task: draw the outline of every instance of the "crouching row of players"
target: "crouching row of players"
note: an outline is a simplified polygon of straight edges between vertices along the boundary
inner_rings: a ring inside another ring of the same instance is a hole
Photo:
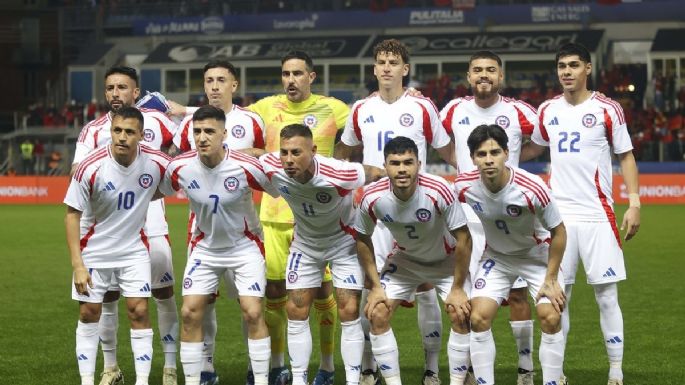
[[[561,218],[547,187],[538,177],[506,165],[508,136],[498,125],[480,126],[469,137],[468,146],[477,171],[460,175],[453,186],[441,178],[421,172],[417,145],[406,137],[395,137],[384,147],[385,169],[318,156],[311,132],[305,125],[289,125],[280,132],[280,153],[263,154],[259,159],[224,147],[225,112],[207,105],[193,115],[196,149],[172,159],[141,144],[143,117],[135,108],[122,107],[113,114],[112,144],[90,154],[77,168],[65,199],[67,236],[74,273],[73,299],[80,301],[80,319],[76,333],[78,361],[83,383],[92,383],[98,342],[97,326],[104,294],[115,279],[127,299],[138,385],[146,385],[152,357],[152,333],[147,313],[147,299],[150,295],[150,268],[147,240],[142,230],[149,201],[184,190],[196,221],[183,280],[183,299],[180,355],[186,384],[199,384],[202,365],[202,320],[208,297],[217,291],[221,277],[237,292],[247,331],[249,358],[256,385],[268,384],[270,340],[261,309],[266,283],[260,225],[252,201],[252,189],[283,197],[295,214],[296,232],[286,264],[288,299],[288,347],[294,385],[308,384],[307,370],[312,349],[308,313],[327,265],[331,266],[342,328],[341,349],[347,384],[359,384],[364,340],[359,308],[365,279],[370,290],[363,310],[371,324],[371,345],[378,367],[388,385],[401,384],[397,342],[389,325],[395,309],[423,283],[432,283],[442,298],[452,324],[448,347],[451,385],[474,381],[480,384],[494,384],[495,345],[489,328],[498,308],[518,276],[526,280],[536,303],[543,333],[540,352],[544,384],[560,382],[564,345],[559,318],[565,303],[559,269],[567,238]],[[472,241],[460,203],[468,203],[482,221],[488,245],[477,272],[468,273]],[[387,227],[395,240],[394,250],[382,267],[376,264],[371,236],[378,221]],[[358,210],[353,207],[354,191],[373,181],[364,191]],[[80,231],[81,213],[89,211],[88,228]]]

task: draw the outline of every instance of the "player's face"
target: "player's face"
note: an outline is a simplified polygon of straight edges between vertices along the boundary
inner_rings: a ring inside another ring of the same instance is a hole
[[[142,138],[142,128],[139,120],[132,118],[122,118],[117,116],[113,120],[110,128],[112,144],[112,151],[115,157],[130,159],[137,151],[138,145]]]
[[[468,80],[473,92],[474,96],[479,99],[488,99],[499,92],[503,81],[503,72],[496,60],[487,58],[479,58],[472,61],[469,66],[469,70],[467,74]]]
[[[316,153],[316,147],[311,138],[307,138],[300,136],[293,136],[295,137],[280,140],[280,158],[286,174],[290,177],[298,181],[303,183],[307,181],[311,178],[311,169],[313,165],[313,158]]]
[[[581,60],[578,55],[571,55],[559,58],[557,65],[557,72],[560,83],[564,91],[572,92],[585,90],[587,86],[587,79],[591,72],[592,68],[591,63],[587,63]]]
[[[478,149],[472,154],[472,160],[478,169],[483,178],[491,179],[496,178],[502,174],[505,167],[505,163],[508,158],[508,150],[504,150],[494,139],[488,139],[482,143]]]
[[[219,67],[208,69],[204,74],[204,88],[209,104],[215,107],[223,109],[232,101],[233,93],[236,91],[238,83],[232,74],[226,68]]]
[[[408,151],[402,154],[389,154],[385,159],[384,165],[388,176],[392,185],[394,190],[403,190],[412,189],[416,186],[416,181],[420,165],[417,155],[418,154]]]
[[[374,74],[377,78],[380,87],[387,88],[402,87],[402,78],[407,75],[409,71],[409,64],[403,62],[402,57],[393,53],[385,52],[379,52],[375,60],[374,67]]]
[[[224,153],[223,148],[223,144],[226,135],[226,131],[223,122],[212,119],[207,119],[203,120],[193,121],[193,135],[197,151],[201,158],[205,157],[209,157],[213,158],[222,157]]]
[[[308,72],[305,61],[300,59],[290,59],[283,63],[282,68],[282,82],[286,96],[292,102],[300,102],[308,98],[311,93],[311,85],[316,77],[315,72]]]
[[[132,106],[139,95],[140,91],[136,86],[135,81],[127,75],[115,73],[108,76],[105,81],[105,96],[106,100],[109,105],[111,110],[115,111],[124,106]]]

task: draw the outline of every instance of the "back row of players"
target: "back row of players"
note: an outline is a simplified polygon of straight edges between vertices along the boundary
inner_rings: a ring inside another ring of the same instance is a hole
[[[470,357],[479,383],[494,384],[494,352],[490,324],[500,302],[508,296],[499,286],[510,278],[509,267],[521,274],[512,291],[512,326],[519,350],[519,383],[532,384],[532,323],[526,299],[525,282],[537,296],[543,336],[541,358],[545,383],[561,378],[564,337],[559,333],[558,316],[569,325],[560,286],[553,286],[557,261],[550,252],[547,281],[500,256],[534,254],[546,263],[546,235],[524,220],[532,211],[553,233],[552,251],[564,250],[553,203],[555,197],[569,234],[563,266],[568,300],[578,260],[582,258],[598,301],[610,364],[609,384],[622,383],[623,330],[615,283],[626,276],[612,207],[610,148],[618,155],[632,204],[623,221],[631,238],[640,224],[637,173],[621,108],[617,103],[585,89],[591,67],[588,51],[575,43],[561,48],[555,59],[564,94],[541,105],[539,117],[533,107],[497,94],[503,80],[501,61],[493,52],[478,52],[470,59],[468,77],[475,96],[452,101],[439,115],[431,101],[406,93],[401,84],[409,69],[407,48],[393,39],[374,47],[374,72],[379,82],[379,94],[355,103],[351,115],[341,102],[309,92],[315,76],[310,57],[297,51],[282,58],[283,95],[266,98],[245,110],[230,103],[237,85],[235,70],[228,62],[210,62],[205,68],[205,90],[210,104],[229,113],[212,116],[207,108],[185,119],[177,130],[164,114],[143,109],[142,140],[160,150],[174,143],[181,151],[198,150],[179,156],[169,168],[163,155],[132,144],[136,126],[114,125],[111,113],[84,127],[76,151],[74,183],[65,202],[70,206],[67,222],[75,285],[74,298],[82,302],[77,337],[77,354],[83,384],[93,383],[98,336],[102,343],[106,367],[100,384],[117,384],[124,378],[116,363],[116,291],[104,292],[119,287],[127,298],[132,327],[131,337],[139,385],[147,383],[152,352],[146,297],[151,293],[157,299],[160,334],[165,354],[164,385],[174,384],[178,325],[173,296],[173,275],[162,203],[152,202],[145,230],[135,229],[136,220],[104,220],[110,216],[138,210],[160,181],[163,192],[185,189],[198,222],[189,241],[189,261],[185,272],[181,357],[187,384],[219,382],[210,363],[216,324],[210,299],[223,273],[236,286],[247,327],[251,366],[247,381],[283,383],[290,379],[283,357],[286,319],[293,384],[306,383],[311,341],[308,318],[312,301],[323,329],[321,366],[314,379],[315,385],[333,383],[332,359],[336,304],[331,294],[330,275],[320,276],[330,256],[343,333],[341,345],[348,384],[363,381],[374,382],[377,366],[389,384],[399,383],[398,349],[387,320],[401,300],[410,300],[415,290],[426,360],[423,384],[437,384],[442,325],[433,282],[451,310],[453,326],[448,345],[451,383],[460,384],[467,380]],[[365,166],[385,167],[391,177],[367,188],[357,223],[359,257],[372,290],[368,294],[371,348],[362,355],[364,320],[357,311],[363,277],[350,242],[325,240],[353,233],[351,209],[341,214],[339,202],[348,202],[352,190],[380,170],[337,162],[319,155],[347,158],[361,147]],[[130,69],[114,68],[106,74],[106,97],[113,111],[132,104],[138,96],[137,75]],[[261,215],[267,276],[260,275],[259,258],[241,258],[253,265],[227,265],[240,245],[249,256],[260,250],[261,234],[258,223],[249,213],[252,201],[241,191],[250,185],[287,199],[263,199]],[[410,170],[423,170],[427,143],[460,172],[456,191],[439,178]],[[515,168],[519,161],[535,157],[543,149],[534,143],[552,148],[552,195],[537,178]],[[459,271],[472,237],[471,272],[475,295],[468,306],[461,294],[447,297],[453,278],[457,289],[466,277]],[[117,152],[155,158],[156,172],[129,173],[130,165],[117,161]],[[472,147],[466,142],[476,126],[494,124],[505,129],[505,142],[491,126]],[[257,160],[233,150],[263,146],[268,152],[280,151]],[[453,263],[454,278],[429,274],[437,262]],[[388,207],[380,211],[382,199],[369,208],[369,198],[387,192]],[[145,281],[145,268],[129,268],[150,258],[153,278]],[[462,201],[470,233],[460,223],[456,200]],[[429,226],[444,222],[458,241]],[[116,237],[126,227],[137,235],[127,243]],[[119,185],[125,175],[135,179],[138,191]],[[502,180],[504,174],[513,189],[477,181]],[[297,236],[292,244],[292,214],[288,215],[287,206],[294,207]],[[299,189],[311,190],[307,199],[292,203]],[[482,151],[482,176],[472,172]],[[479,217],[505,213],[482,226]],[[333,152],[335,133],[345,124],[345,129]],[[394,136],[412,139],[394,141],[389,154],[384,152]],[[265,318],[261,316],[261,296],[267,296]],[[402,215],[428,199],[431,205]],[[496,167],[505,152],[509,167]],[[512,193],[523,203],[505,203]],[[501,249],[493,230],[505,236]],[[414,202],[415,189],[428,191]],[[227,152],[220,144],[224,127]],[[393,160],[394,178],[388,166],[389,155]],[[81,200],[75,197],[78,183],[82,189]],[[457,257],[445,260],[456,246]],[[310,129],[288,127],[299,122]],[[521,145],[530,134],[534,142]],[[218,171],[228,167],[235,175]],[[128,122],[137,118],[130,116],[119,119]],[[212,231],[216,225],[230,230]],[[483,254],[487,237],[489,254]],[[550,299],[553,310],[544,311]]]

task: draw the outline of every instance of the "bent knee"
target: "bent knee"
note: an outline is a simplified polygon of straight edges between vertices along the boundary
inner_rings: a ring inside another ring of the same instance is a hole
[[[472,311],[470,315],[470,322],[472,331],[480,332],[485,331],[490,329],[491,327],[492,320],[483,313],[476,311]]]

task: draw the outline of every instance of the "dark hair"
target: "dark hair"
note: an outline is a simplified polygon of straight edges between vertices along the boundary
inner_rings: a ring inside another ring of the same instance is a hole
[[[114,66],[109,68],[106,72],[104,77],[105,81],[111,74],[121,74],[127,76],[133,80],[134,80],[136,87],[138,87],[139,80],[136,69],[126,66]]]
[[[496,124],[488,125],[483,124],[477,127],[472,131],[467,140],[467,144],[472,157],[475,152],[483,143],[489,139],[494,139],[503,150],[508,150],[508,137],[503,128]]]
[[[280,132],[280,139],[289,139],[298,136],[312,139],[313,137],[311,130],[306,126],[302,124],[291,124],[284,127]]]
[[[375,61],[380,53],[391,53],[400,56],[405,64],[409,64],[409,52],[407,46],[403,43],[396,39],[386,39],[376,44],[373,49],[373,56]]]
[[[591,57],[589,51],[583,44],[573,42],[562,45],[558,50],[555,59],[555,64],[558,63],[560,58],[568,56],[577,55],[580,59],[582,61],[586,63],[591,63]]]
[[[144,118],[140,110],[135,107],[131,106],[123,106],[116,110],[112,111],[112,121],[118,117],[121,119],[134,119],[138,120],[139,124],[139,128],[142,133],[144,125]]]
[[[282,66],[286,61],[293,59],[297,59],[305,61],[307,71],[312,73],[314,67],[313,62],[310,56],[306,52],[302,51],[296,51],[291,51],[287,53],[282,57],[281,62]]]
[[[403,154],[409,152],[415,154],[418,158],[418,148],[414,141],[406,137],[402,136],[397,136],[386,143],[384,149],[384,158],[386,158],[392,154]]]
[[[500,68],[502,67],[502,61],[500,57],[498,55],[491,51],[487,50],[480,50],[482,51],[478,51],[471,56],[469,60],[469,66],[470,68],[472,62],[477,59],[491,59],[497,62]]]
[[[225,112],[221,109],[211,105],[204,105],[195,111],[192,118],[193,122],[198,121],[202,121],[210,119],[214,119],[221,122],[225,122],[226,120]]]
[[[234,65],[227,60],[223,59],[215,59],[207,63],[204,67],[203,73],[206,73],[209,69],[216,68],[223,68],[227,69],[229,73],[233,75],[233,76],[237,81],[238,75]]]

